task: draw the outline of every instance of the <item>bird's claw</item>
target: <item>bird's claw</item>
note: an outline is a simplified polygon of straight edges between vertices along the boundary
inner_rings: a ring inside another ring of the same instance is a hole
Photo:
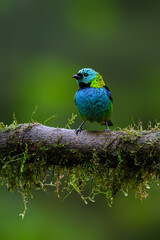
[[[79,127],[75,130],[76,134],[77,134],[82,131],[82,127],[85,122],[84,120]]]
[[[82,131],[82,127],[79,127],[75,130],[76,134],[77,134]]]
[[[110,131],[109,127],[108,129],[103,130],[106,132],[110,132]]]
[[[109,129],[105,129],[104,132],[110,135],[111,134],[111,130],[108,128]]]

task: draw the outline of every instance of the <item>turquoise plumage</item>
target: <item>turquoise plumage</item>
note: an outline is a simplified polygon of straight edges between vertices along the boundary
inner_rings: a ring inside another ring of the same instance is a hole
[[[97,72],[90,68],[83,68],[75,75],[73,75],[73,78],[76,78],[79,85],[79,90],[76,92],[75,97],[75,102],[76,104],[83,121],[82,123],[76,131],[77,133],[82,130],[82,126],[85,122],[86,121],[94,122],[95,121],[103,125],[105,124],[107,126],[107,130],[108,130],[108,126],[112,126],[113,125],[110,119],[113,109],[113,99],[109,90],[106,86],[101,75]]]

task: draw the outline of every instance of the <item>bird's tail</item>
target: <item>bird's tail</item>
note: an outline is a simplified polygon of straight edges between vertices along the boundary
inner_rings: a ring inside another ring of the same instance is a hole
[[[111,120],[109,120],[107,121],[108,125],[109,126],[113,126],[113,124]]]
[[[108,126],[113,126],[113,124],[111,120],[107,120]],[[106,122],[102,122],[101,125],[106,125]]]

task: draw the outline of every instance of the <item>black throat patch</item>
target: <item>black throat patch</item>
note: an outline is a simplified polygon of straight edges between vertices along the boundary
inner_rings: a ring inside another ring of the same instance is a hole
[[[80,82],[79,84],[79,88],[82,89],[90,87],[91,83],[91,82],[87,84],[83,83],[85,82]]]

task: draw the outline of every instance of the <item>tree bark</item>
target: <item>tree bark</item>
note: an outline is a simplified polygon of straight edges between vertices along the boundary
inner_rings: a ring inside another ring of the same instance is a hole
[[[100,193],[104,193],[107,199],[109,205],[113,203],[113,200],[117,192],[122,191],[127,196],[128,192],[128,188],[134,189],[137,196],[141,199],[145,198],[148,194],[145,190],[149,188],[148,183],[159,179],[160,169],[160,131],[158,126],[147,131],[139,130],[138,131],[132,128],[118,131],[105,131],[101,132],[83,131],[77,134],[75,130],[54,128],[45,126],[38,123],[28,124],[13,124],[8,127],[4,127],[2,123],[0,126],[0,182],[5,181],[8,189],[12,191],[16,188],[21,192],[24,200],[25,208],[23,216],[26,210],[27,192],[32,193],[33,189],[37,189],[46,190],[47,185],[56,187],[57,196],[59,197],[59,191],[61,183],[63,182],[65,186],[61,188],[67,190],[71,193],[74,188],[84,201],[88,199],[94,201],[95,196]],[[91,185],[91,192],[86,196],[83,195],[84,189],[89,181]],[[48,178],[52,178],[51,183],[48,182]],[[60,181],[65,175],[65,181]],[[56,176],[56,182],[53,181]]]
[[[145,166],[149,168],[154,167],[158,167],[160,163],[160,131],[154,129],[150,131],[123,130],[117,131],[83,131],[77,134],[76,134],[74,130],[49,127],[36,123],[32,124],[21,124],[9,127],[0,132],[0,159],[9,156],[15,156],[23,152],[27,143],[29,154],[35,153],[40,155],[44,153],[45,149],[49,160],[54,165],[59,164],[72,166],[80,164],[83,162],[88,161],[96,155],[101,163],[105,164],[106,167],[116,168],[119,161],[123,160],[125,165],[129,167],[135,166],[136,164]]]

